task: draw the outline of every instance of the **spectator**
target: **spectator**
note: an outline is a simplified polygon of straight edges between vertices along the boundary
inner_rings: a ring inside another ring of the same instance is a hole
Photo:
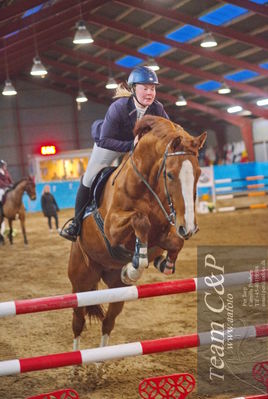
[[[59,208],[56,201],[54,197],[50,192],[50,187],[51,186],[48,185],[44,186],[44,188],[43,193],[41,199],[41,205],[44,216],[48,218],[48,225],[51,232],[53,231],[52,228],[52,218],[54,218],[55,222],[55,226],[58,231],[60,231],[58,223],[58,216],[57,212],[59,212]]]

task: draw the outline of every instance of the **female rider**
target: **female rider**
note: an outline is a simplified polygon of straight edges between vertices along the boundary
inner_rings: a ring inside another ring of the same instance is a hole
[[[93,123],[91,132],[95,142],[91,156],[85,173],[82,179],[77,193],[75,205],[75,215],[68,227],[64,228],[60,233],[61,236],[71,241],[76,241],[80,229],[83,212],[89,200],[91,193],[91,186],[94,179],[98,172],[103,168],[109,166],[121,155],[131,150],[134,140],[133,133],[133,129],[137,120],[141,118],[146,114],[160,116],[169,119],[161,103],[156,100],[156,86],[159,84],[157,76],[150,68],[143,66],[137,66],[130,74],[127,81],[128,85],[127,89],[120,85],[115,96],[116,100],[110,106],[105,116],[104,120],[97,120]]]

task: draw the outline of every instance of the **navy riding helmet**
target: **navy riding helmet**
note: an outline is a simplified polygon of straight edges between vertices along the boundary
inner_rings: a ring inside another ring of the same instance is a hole
[[[127,82],[130,87],[136,84],[150,84],[159,85],[158,77],[157,76],[155,72],[148,67],[144,66],[138,66],[133,69],[128,78]]]

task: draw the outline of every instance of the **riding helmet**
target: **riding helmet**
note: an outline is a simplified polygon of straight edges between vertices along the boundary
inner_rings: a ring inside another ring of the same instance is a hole
[[[148,67],[144,66],[138,66],[133,69],[128,78],[127,82],[130,87],[136,84],[149,84],[158,85],[159,83],[158,78],[155,72]]]

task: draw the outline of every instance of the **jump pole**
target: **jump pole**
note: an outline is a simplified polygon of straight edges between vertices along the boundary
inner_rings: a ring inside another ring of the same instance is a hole
[[[264,203],[259,203],[261,204],[253,204],[246,206],[233,206],[223,207],[217,208],[217,212],[230,212],[239,210],[252,209],[263,209],[268,208],[268,204]]]
[[[66,308],[72,308],[124,301],[130,301],[145,298],[175,294],[206,290],[211,288],[205,283],[209,277],[200,277],[181,280],[176,280],[151,284],[147,284],[138,286],[129,286],[117,288],[92,291],[55,296],[22,300],[18,300],[0,303],[0,317],[54,310]],[[241,284],[268,282],[268,269],[263,269],[256,271],[246,271],[215,276],[220,282],[224,276],[223,283],[225,287],[229,286],[233,286]]]
[[[242,178],[229,178],[219,179],[215,179],[215,184],[226,183],[228,183],[238,181],[250,181],[259,180],[263,180],[268,178],[268,176],[261,175],[258,175],[254,176],[249,176]]]
[[[211,331],[207,332],[183,336],[178,336],[153,340],[149,340],[118,345],[102,347],[77,351],[20,359],[9,360],[0,362],[0,376],[13,375],[28,372],[62,367],[100,362],[128,357],[164,352],[197,347],[211,344],[214,340]],[[255,339],[268,336],[268,324],[262,325],[233,328],[233,340]],[[225,341],[228,338],[227,331],[223,331],[224,337]]]
[[[265,394],[257,395],[250,396],[238,397],[232,399],[268,399],[268,393]]]

